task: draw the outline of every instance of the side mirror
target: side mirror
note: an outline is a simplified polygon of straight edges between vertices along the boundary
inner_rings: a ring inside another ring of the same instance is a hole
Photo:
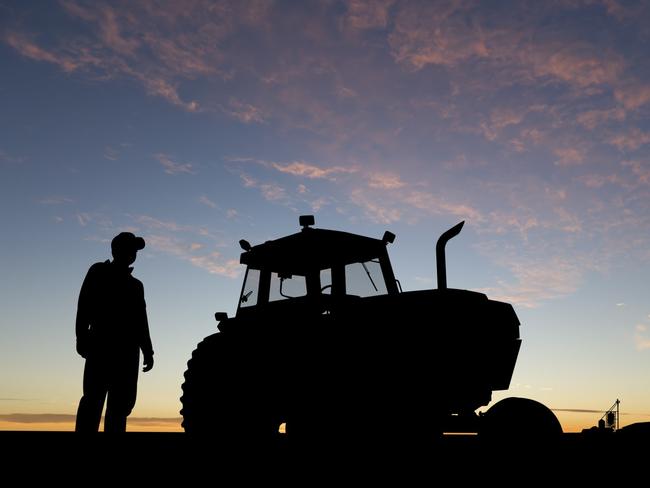
[[[214,316],[215,316],[215,320],[218,322],[224,321],[224,320],[228,319],[228,314],[225,312],[216,312]]]

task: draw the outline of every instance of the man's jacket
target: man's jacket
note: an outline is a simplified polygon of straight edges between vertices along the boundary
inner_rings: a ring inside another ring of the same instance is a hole
[[[101,353],[113,354],[141,349],[145,357],[153,353],[147,318],[143,284],[131,275],[133,268],[121,268],[108,261],[96,263],[91,266],[83,282],[79,297],[76,322],[76,334],[79,348],[87,353],[83,356]]]

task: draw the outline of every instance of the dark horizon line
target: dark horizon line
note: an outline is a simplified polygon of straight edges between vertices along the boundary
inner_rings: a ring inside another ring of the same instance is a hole
[[[41,414],[19,413],[14,413],[10,414],[0,414],[0,420],[15,423],[44,423],[42,422],[59,423],[73,422],[77,419],[75,414],[51,414],[45,413]],[[141,423],[176,422],[180,425],[182,418],[178,417],[129,417],[129,422]]]

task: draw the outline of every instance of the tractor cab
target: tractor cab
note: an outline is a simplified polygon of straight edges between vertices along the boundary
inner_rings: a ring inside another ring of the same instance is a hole
[[[381,240],[339,231],[313,228],[314,216],[301,216],[299,221],[302,228],[300,232],[254,246],[243,240],[239,242],[244,251],[239,261],[247,267],[238,307],[238,315],[246,309],[284,300],[301,299],[305,300],[327,296],[333,299],[353,296],[363,297],[398,293],[398,287],[387,252],[387,244],[394,241],[394,234],[386,232]]]

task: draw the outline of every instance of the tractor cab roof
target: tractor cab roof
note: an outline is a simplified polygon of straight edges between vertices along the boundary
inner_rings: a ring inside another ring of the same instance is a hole
[[[380,257],[385,251],[385,241],[345,232],[323,229],[316,229],[305,226],[300,232],[251,247],[245,252],[241,254],[240,262],[254,269],[263,269],[278,273],[288,274],[305,275],[310,271],[328,269],[334,266],[368,261]]]

